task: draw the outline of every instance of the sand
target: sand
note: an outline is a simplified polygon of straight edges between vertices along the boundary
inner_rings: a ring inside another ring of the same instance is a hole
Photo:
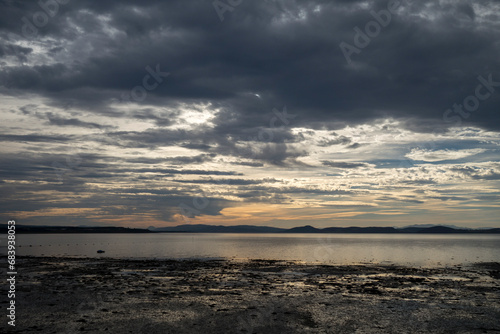
[[[18,268],[16,300],[16,327],[7,326],[5,318],[1,326],[10,332],[32,333],[210,333],[500,333],[500,263],[480,263],[462,267],[438,268],[414,268],[386,265],[355,265],[327,266],[285,261],[252,260],[248,261],[199,261],[96,259],[87,258],[23,257],[18,259]],[[6,298],[2,298],[2,309],[7,308]]]

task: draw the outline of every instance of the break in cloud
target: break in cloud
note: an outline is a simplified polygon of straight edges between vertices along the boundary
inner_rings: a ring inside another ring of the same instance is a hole
[[[196,1],[5,1],[0,2],[0,67],[1,157],[0,204],[3,220],[15,218],[25,224],[71,224],[141,226],[192,223],[227,224],[258,224],[288,227],[309,224],[317,226],[406,225],[416,223],[446,223],[470,227],[498,225],[499,208],[500,80],[499,61],[500,3],[496,1],[248,1],[234,2],[202,0]]]
[[[446,149],[444,150],[433,150],[421,149],[415,148],[417,149],[412,149],[409,153],[405,155],[408,159],[430,162],[435,162],[449,160],[457,160],[461,159],[481,153],[485,152],[485,149],[475,149],[453,150]]]

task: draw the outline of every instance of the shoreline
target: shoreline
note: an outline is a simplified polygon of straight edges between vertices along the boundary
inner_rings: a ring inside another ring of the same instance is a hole
[[[184,262],[188,261],[195,262],[230,262],[243,264],[250,262],[273,262],[278,263],[282,262],[291,263],[299,265],[322,266],[373,266],[407,268],[430,269],[436,269],[471,268],[478,265],[485,264],[500,264],[500,263],[494,260],[458,262],[448,263],[445,261],[427,262],[395,262],[386,260],[379,262],[373,261],[351,262],[347,263],[343,262],[334,262],[312,261],[293,259],[248,258],[246,257],[196,257],[147,257],[149,256],[139,257],[116,256],[105,254],[87,255],[79,255],[59,254],[53,255],[49,254],[31,255],[17,255],[16,259],[57,259],[80,260],[107,260],[111,261],[115,260],[120,261],[165,261]]]
[[[229,260],[196,260],[88,258],[23,256],[17,259],[19,271],[16,296],[17,316],[15,329],[10,327],[11,332],[66,333],[86,332],[93,333],[191,333],[201,331],[205,333],[351,333],[357,331],[365,333],[418,333],[439,332],[498,333],[500,327],[500,263],[479,263],[463,266],[427,268],[377,264],[333,265],[303,263],[294,261],[262,260],[235,261]]]

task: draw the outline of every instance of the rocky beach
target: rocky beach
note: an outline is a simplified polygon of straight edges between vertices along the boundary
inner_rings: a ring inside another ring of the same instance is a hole
[[[255,260],[241,261],[217,260],[135,260],[103,258],[20,257],[18,261],[18,276],[16,295],[16,327],[4,325],[12,333],[228,333],[496,333],[500,332],[500,263],[478,263],[470,265],[441,268],[414,268],[391,265],[364,264],[354,265],[326,265],[284,261]],[[8,305],[2,300],[4,310]]]

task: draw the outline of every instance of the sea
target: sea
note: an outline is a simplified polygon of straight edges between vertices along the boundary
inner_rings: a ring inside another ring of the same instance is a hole
[[[16,256],[100,257],[146,259],[198,259],[202,260],[219,259],[244,260],[255,259],[278,260],[290,260],[308,263],[331,264],[388,264],[425,267],[462,265],[478,262],[500,262],[500,235],[474,234],[428,234],[424,235],[408,234],[249,234],[207,233],[169,233],[125,234],[104,233],[100,234],[16,234]],[[6,254],[6,239],[0,239],[0,253]],[[101,249],[105,253],[96,253]]]

